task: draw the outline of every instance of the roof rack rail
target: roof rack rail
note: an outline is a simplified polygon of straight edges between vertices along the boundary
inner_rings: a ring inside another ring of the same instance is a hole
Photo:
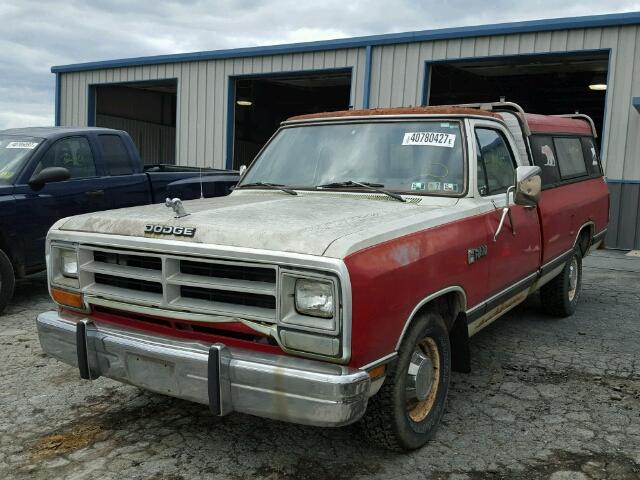
[[[584,120],[588,122],[591,128],[594,138],[598,138],[597,132],[596,129],[594,122],[591,117],[585,114],[575,113],[573,114],[569,114],[553,115],[551,116],[559,117]]]
[[[509,109],[519,112],[517,113],[525,114],[523,108],[518,104],[514,102],[502,101],[503,100],[495,102],[481,102],[475,103],[457,104],[456,106],[471,108],[478,108],[478,109],[491,111],[496,109],[497,106],[500,109]]]
[[[456,106],[470,108],[475,108],[488,111],[505,111],[505,110],[521,114],[522,116],[520,123],[522,128],[527,136],[531,135],[531,132],[526,121],[525,112],[523,108],[518,104],[514,102],[510,102],[501,100],[496,102],[483,102],[473,103],[457,104],[453,106]]]

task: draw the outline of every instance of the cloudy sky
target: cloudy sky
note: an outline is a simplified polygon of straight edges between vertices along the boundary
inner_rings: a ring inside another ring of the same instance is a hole
[[[429,1],[403,0],[388,1],[338,0],[307,1],[297,0],[219,0],[210,2],[194,0],[154,0],[48,1],[14,0],[0,3],[0,129],[28,125],[51,125],[53,121],[54,93],[54,75],[49,72],[52,65],[160,54],[264,45],[416,30],[547,18],[598,14],[640,10],[640,1],[628,0],[531,0],[527,2],[496,0],[486,2],[449,0]]]

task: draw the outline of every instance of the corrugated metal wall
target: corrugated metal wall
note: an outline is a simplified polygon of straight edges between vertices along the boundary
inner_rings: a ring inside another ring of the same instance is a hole
[[[610,49],[610,63],[604,133],[602,141],[606,175],[613,180],[640,181],[640,114],[632,107],[631,98],[640,95],[640,27],[636,25],[462,38],[372,47],[370,107],[419,105],[422,101],[426,61],[496,56]],[[355,108],[362,107],[365,73],[365,48],[356,48],[303,53],[121,68],[61,74],[61,125],[87,125],[87,86],[91,84],[178,78],[178,108],[176,150],[177,164],[224,167],[226,158],[228,78],[237,75],[353,67],[351,101]],[[612,222],[607,244],[624,248],[640,248],[640,218],[638,201],[640,184],[612,184]]]
[[[177,163],[182,165],[224,168],[226,157],[227,109],[229,77],[238,75],[319,70],[338,68],[352,68],[351,102],[356,108],[362,106],[364,65],[365,61],[364,48],[254,57],[119,68],[61,74],[60,109],[61,125],[86,126],[88,117],[88,85],[176,78],[178,82],[178,100],[176,154]]]
[[[370,105],[374,107],[417,105],[422,103],[425,68],[425,62],[432,60],[453,60],[463,58],[607,49],[611,49],[605,124],[602,142],[606,176],[611,179],[636,182],[640,180],[640,115],[632,106],[631,98],[640,95],[640,26],[633,25],[617,27],[595,28],[447,40],[385,46],[374,49],[372,61]],[[626,249],[640,249],[640,183],[611,183],[611,222],[606,242],[608,246]]]

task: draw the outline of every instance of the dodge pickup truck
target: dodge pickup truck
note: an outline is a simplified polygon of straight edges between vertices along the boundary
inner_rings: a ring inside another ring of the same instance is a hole
[[[111,378],[164,394],[208,405],[214,416],[233,411],[315,426],[339,426],[359,421],[366,436],[394,450],[416,449],[433,435],[443,414],[452,370],[469,371],[469,338],[538,290],[547,313],[562,317],[572,315],[581,296],[582,258],[602,242],[608,224],[608,193],[597,152],[593,125],[588,117],[528,115],[517,104],[503,103],[457,106],[354,110],[297,117],[286,121],[256,157],[230,196],[185,202],[179,218],[162,204],[67,218],[55,223],[47,237],[49,291],[59,309],[40,314],[36,322],[43,351],[77,368],[82,379]]]
[[[173,182],[196,177],[194,182],[181,184],[182,199],[199,198],[201,193],[215,195],[226,194],[230,186],[236,184],[239,177],[236,172],[194,168],[163,165],[144,165],[133,142],[126,132],[99,128],[25,128],[0,131],[0,314],[13,294],[15,278],[45,269],[45,240],[48,229],[60,218],[82,213],[162,202],[172,193],[167,188]],[[215,174],[215,181],[208,180],[206,189],[201,189],[196,181],[200,175]]]

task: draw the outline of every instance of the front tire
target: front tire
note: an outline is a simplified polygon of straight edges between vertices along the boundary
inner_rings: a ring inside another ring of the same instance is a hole
[[[1,314],[13,296],[15,284],[14,270],[10,261],[6,254],[0,249],[0,314]]]
[[[582,256],[580,251],[577,247],[561,272],[552,280],[543,286],[540,290],[541,303],[545,312],[550,315],[558,317],[567,317],[571,315],[575,312],[581,292],[582,278]]]
[[[417,318],[407,332],[399,350],[398,360],[388,370],[385,382],[378,393],[369,400],[369,405],[361,423],[366,436],[375,443],[397,451],[417,449],[423,445],[434,435],[444,411],[451,373],[451,351],[448,332],[442,317],[434,312],[427,312]]]

